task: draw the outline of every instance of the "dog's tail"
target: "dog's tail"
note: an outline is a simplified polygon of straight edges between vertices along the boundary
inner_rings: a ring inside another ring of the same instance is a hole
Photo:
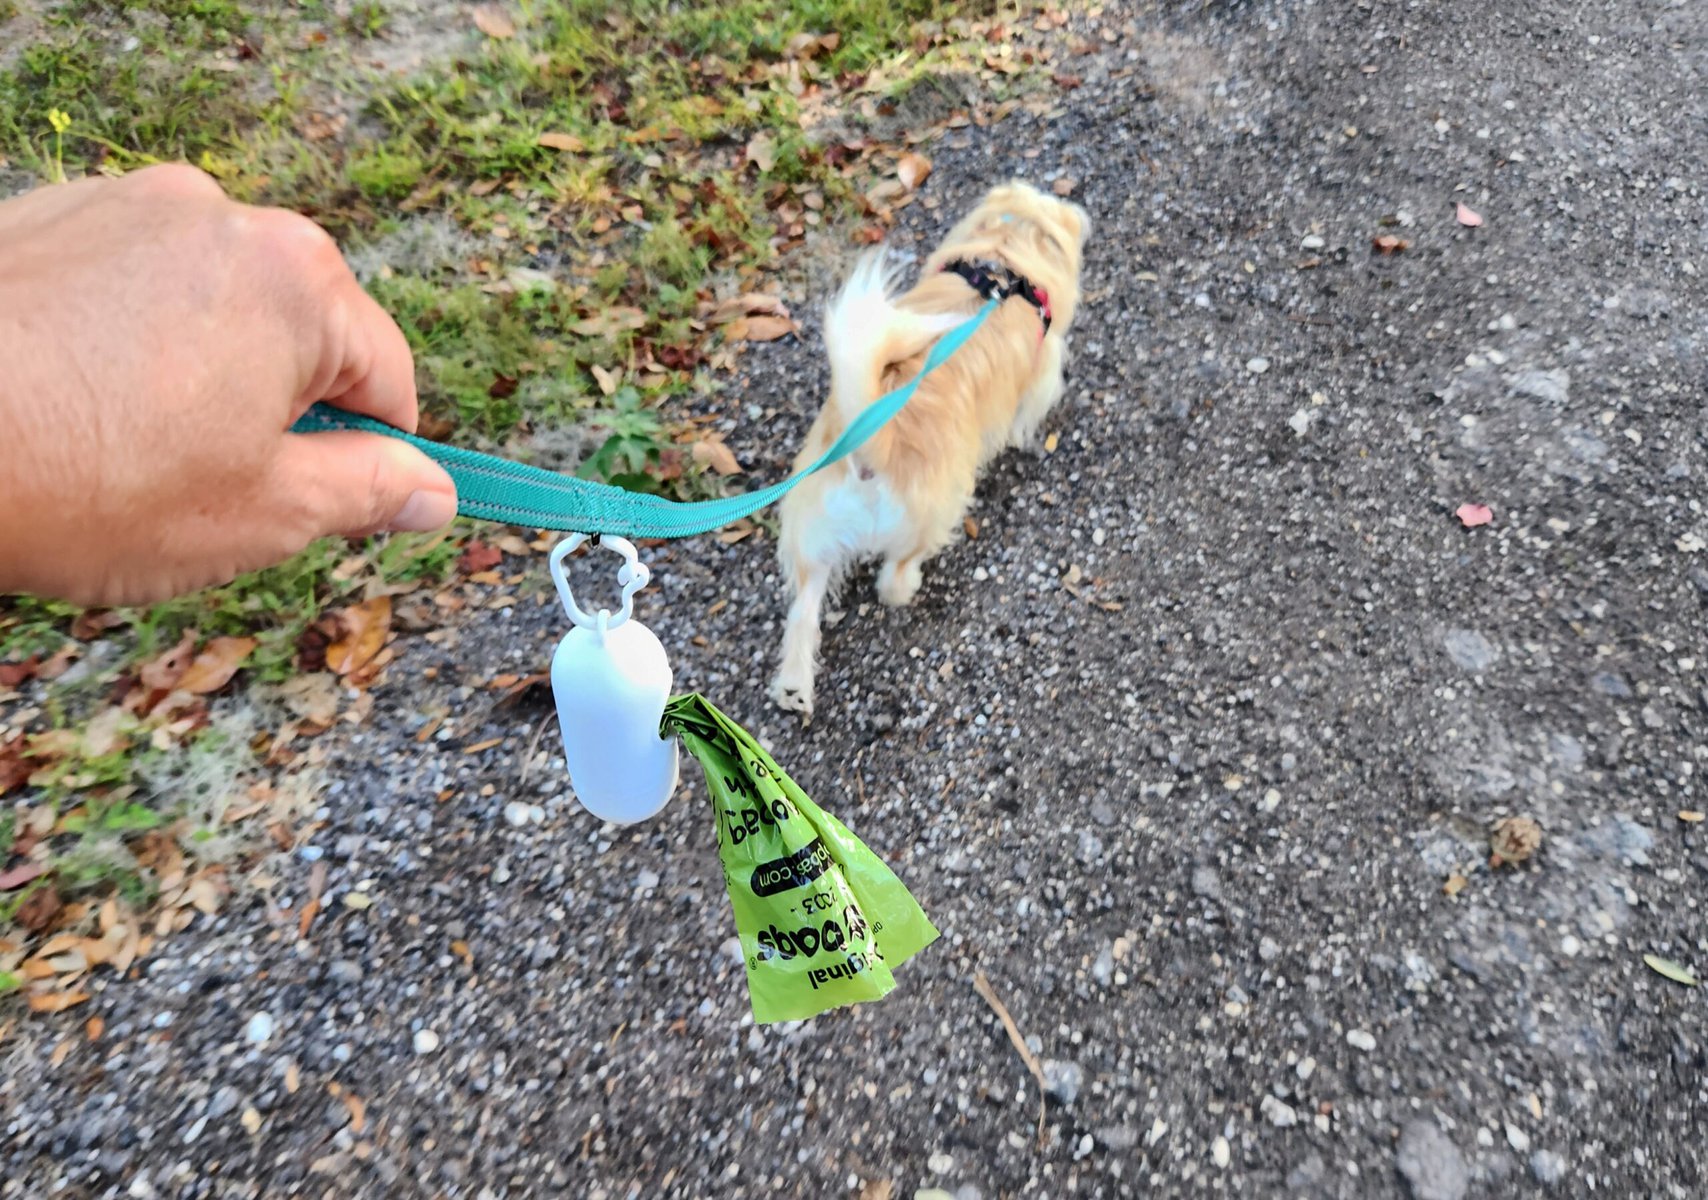
[[[878,397],[884,371],[893,363],[902,362],[922,352],[940,336],[966,318],[958,315],[926,315],[903,309],[894,304],[902,268],[877,247],[863,255],[845,285],[826,308],[824,332],[831,372],[832,403],[846,425]]]

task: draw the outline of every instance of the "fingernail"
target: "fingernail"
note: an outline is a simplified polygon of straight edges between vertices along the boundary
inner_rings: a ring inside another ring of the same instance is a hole
[[[456,499],[454,495],[438,491],[418,490],[413,492],[391,521],[388,527],[391,532],[424,532],[437,529],[446,524],[456,515]]]

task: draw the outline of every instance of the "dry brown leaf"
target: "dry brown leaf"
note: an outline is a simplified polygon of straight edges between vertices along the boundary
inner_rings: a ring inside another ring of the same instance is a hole
[[[857,1200],[891,1200],[893,1193],[893,1182],[887,1179],[866,1180],[862,1185]]]
[[[210,641],[195,658],[174,685],[174,690],[200,695],[209,694],[225,686],[239,669],[258,643],[255,638],[219,637]]]
[[[710,439],[693,444],[692,455],[696,462],[709,467],[720,475],[727,476],[742,473],[742,468],[727,444],[717,439]]]
[[[622,382],[623,371],[620,367],[614,372],[595,364],[590,367],[591,372],[595,378],[602,395],[607,396],[613,395]]]
[[[112,707],[104,710],[91,719],[82,731],[82,749],[84,754],[90,757],[103,757],[125,749],[129,743],[127,729],[134,726],[135,718],[120,707]]]
[[[978,539],[980,532],[980,527],[976,519],[970,516],[963,517],[963,527],[965,532],[969,539],[974,540]]]
[[[740,317],[755,315],[774,315],[787,318],[790,314],[779,297],[762,293],[747,293],[722,300],[709,316],[710,323],[714,325],[724,325]]]
[[[580,152],[585,150],[585,144],[582,139],[571,134],[560,132],[546,132],[539,135],[535,143],[542,147],[567,152]]]
[[[483,5],[476,8],[473,13],[474,22],[478,29],[489,37],[500,40],[512,38],[516,33],[516,27],[510,16],[501,8],[496,5]]]
[[[730,339],[754,342],[771,342],[797,332],[797,327],[793,321],[786,317],[760,315],[738,318],[726,327],[726,334]]]
[[[392,607],[390,596],[382,596],[344,609],[339,616],[344,635],[327,648],[326,661],[328,669],[341,676],[349,676],[371,663],[383,647],[390,630]]]
[[[296,676],[279,686],[279,694],[288,709],[299,719],[323,727],[329,726],[336,720],[339,702],[338,685],[335,676],[325,672]]]
[[[56,1045],[49,1058],[50,1066],[54,1068],[60,1067],[69,1056],[75,1044],[69,1039],[64,1039]]]
[[[1062,197],[1069,197],[1077,187],[1077,180],[1067,177],[1060,177],[1053,182],[1052,190],[1055,195]]]
[[[583,336],[612,336],[616,333],[643,328],[647,322],[647,315],[637,307],[619,305],[606,308],[583,320],[574,323],[569,326],[570,332]]]
[[[917,190],[927,180],[932,170],[931,160],[923,155],[912,152],[902,154],[897,163],[896,172],[897,178],[908,191]]]
[[[90,998],[88,992],[78,991],[50,992],[33,994],[28,997],[28,1006],[31,1011],[39,1013],[58,1013],[85,1002]]]
[[[1445,894],[1451,897],[1456,896],[1468,885],[1468,879],[1461,874],[1455,873],[1445,881],[1442,889]]]
[[[180,907],[193,907],[204,915],[212,916],[218,913],[222,894],[220,888],[214,880],[206,876],[201,876],[191,882],[186,888],[180,903]]]
[[[770,172],[776,164],[777,150],[775,140],[768,135],[762,133],[753,137],[746,146],[744,156],[746,160],[754,163],[762,173]]]
[[[151,691],[164,692],[172,690],[190,666],[197,637],[195,631],[187,631],[177,645],[142,667],[138,675],[144,687]]]
[[[92,1042],[98,1041],[104,1032],[104,1019],[99,1016],[89,1018],[85,1025],[85,1033],[88,1040]]]

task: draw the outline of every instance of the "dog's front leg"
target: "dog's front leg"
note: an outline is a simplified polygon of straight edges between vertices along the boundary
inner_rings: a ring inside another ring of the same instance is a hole
[[[822,612],[831,581],[831,568],[824,564],[807,561],[790,572],[795,594],[787,617],[780,665],[770,689],[771,697],[782,709],[800,712],[809,717],[813,711],[814,683],[821,632]]]

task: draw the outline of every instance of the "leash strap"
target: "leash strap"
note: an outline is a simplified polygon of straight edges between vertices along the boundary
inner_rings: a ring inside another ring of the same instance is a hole
[[[815,463],[793,476],[758,491],[706,501],[681,502],[635,492],[416,437],[379,421],[318,403],[294,424],[291,432],[301,434],[348,430],[381,434],[408,442],[443,467],[457,485],[459,514],[523,527],[637,538],[678,539],[708,532],[750,515],[781,498],[807,477],[854,453],[907,404],[925,377],[967,342],[998,305],[995,298],[936,342],[915,378],[870,404]]]

